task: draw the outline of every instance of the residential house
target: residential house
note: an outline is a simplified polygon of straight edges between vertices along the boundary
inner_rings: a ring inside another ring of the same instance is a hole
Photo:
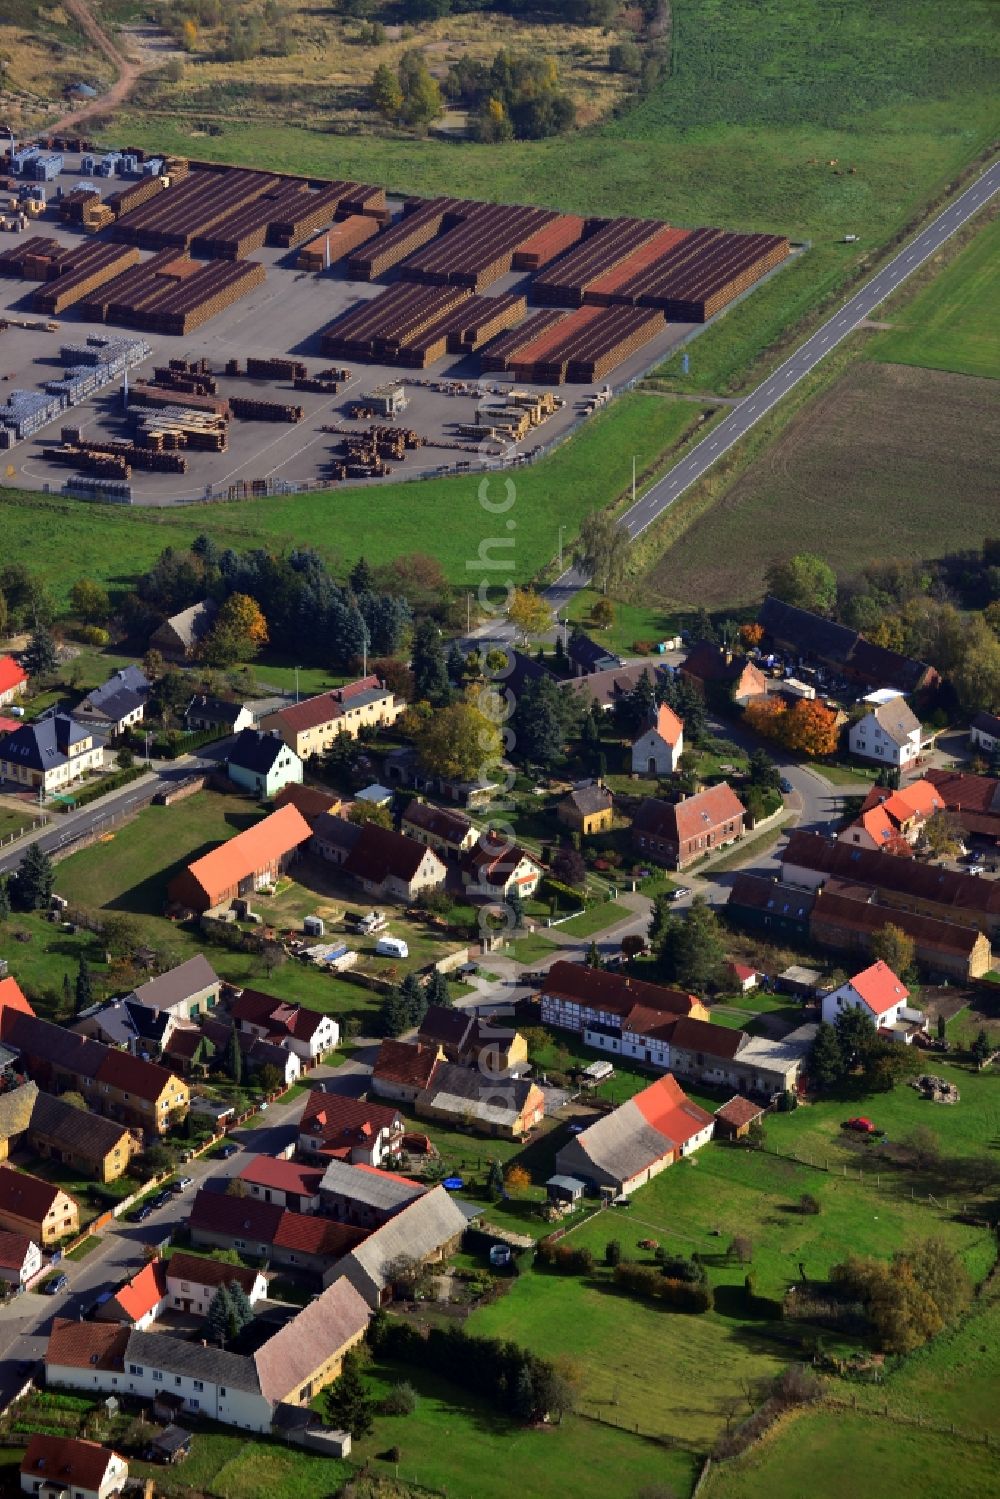
[[[101,1321],[118,1323],[141,1331],[150,1326],[170,1304],[166,1273],[166,1262],[157,1258],[148,1262],[138,1273],[100,1304],[95,1316]]]
[[[744,930],[770,935],[772,939],[808,940],[810,919],[815,901],[813,893],[797,886],[783,884],[774,879],[741,871],[734,876],[726,906],[727,918]]]
[[[633,819],[631,838],[633,848],[639,856],[681,870],[701,857],[738,840],[744,833],[746,810],[727,782],[723,781],[676,803],[669,803],[653,798],[644,799]]]
[[[327,1166],[320,1183],[320,1196],[323,1212],[330,1217],[373,1231],[423,1193],[425,1188],[401,1176],[364,1164],[353,1165],[343,1160],[331,1160]]]
[[[0,1229],[26,1235],[43,1247],[49,1247],[64,1238],[71,1237],[79,1231],[79,1211],[77,1203],[61,1188],[43,1179],[15,1169],[8,1165],[0,1165]]]
[[[482,833],[477,843],[463,853],[460,863],[461,878],[468,893],[500,902],[515,893],[523,899],[530,898],[534,894],[542,875],[541,865],[522,848],[509,842],[499,834],[489,831]]]
[[[262,1345],[254,1355],[262,1395],[274,1405],[308,1406],[315,1397],[342,1373],[344,1356],[364,1339],[371,1314],[369,1305],[345,1277],[335,1281]]]
[[[682,1157],[693,1153],[711,1139],[714,1126],[713,1116],[689,1100],[674,1077],[668,1074],[583,1130],[556,1154],[557,1173],[582,1180],[594,1191],[627,1196]]]
[[[715,1133],[717,1137],[728,1139],[745,1138],[749,1133],[751,1126],[761,1120],[765,1113],[764,1107],[743,1095],[735,1095],[715,1111]]]
[[[924,776],[944,802],[946,809],[967,838],[994,848],[1000,843],[1000,779],[992,776],[978,776],[961,771],[927,770]]]
[[[725,1026],[683,1017],[672,1023],[667,1038],[669,1067],[671,1071],[702,1086],[734,1088],[741,1093],[752,1093],[768,1098],[798,1089],[809,1058],[817,1027],[811,1023],[801,1025],[780,1039],[753,1036]]]
[[[430,848],[404,835],[368,822],[360,828],[358,836],[343,863],[344,872],[349,875],[369,894],[380,896],[393,896],[402,900],[412,900],[423,890],[441,887],[447,876],[447,867],[441,858]]]
[[[822,999],[822,1020],[831,1025],[847,1009],[858,1009],[868,1016],[882,1035],[910,1044],[916,1033],[926,1030],[926,1019],[922,1012],[908,1005],[909,991],[889,966],[881,958],[834,990],[825,994]]]
[[[267,1280],[259,1270],[229,1265],[219,1261],[177,1250],[166,1263],[166,1288],[171,1308],[189,1314],[206,1316],[219,1287],[239,1284],[252,1306],[267,1296]]]
[[[396,1109],[375,1103],[313,1089],[308,1096],[299,1121],[298,1150],[306,1156],[342,1160],[354,1164],[366,1164],[378,1167],[401,1154],[406,1124]]]
[[[227,769],[230,780],[261,800],[269,800],[288,784],[301,782],[303,775],[302,761],[277,734],[263,732],[254,728],[244,728],[239,733],[227,759]]]
[[[921,724],[902,696],[898,695],[873,704],[867,713],[849,728],[848,739],[850,753],[859,758],[904,770],[916,762],[925,746]]]
[[[601,781],[588,781],[574,788],[557,802],[556,811],[559,822],[584,836],[590,836],[610,831],[613,823],[613,794]]]
[[[207,694],[193,696],[184,712],[184,725],[187,732],[200,732],[217,731],[220,737],[238,734],[254,725],[254,714],[247,704],[229,701]]]
[[[841,894],[831,888],[831,882],[815,898],[809,924],[810,940],[833,950],[871,954],[873,938],[891,923],[912,939],[916,959],[930,974],[963,981],[984,976],[994,967],[990,940],[983,932],[953,920],[940,920],[902,910],[876,901],[867,893]]]
[[[67,1388],[121,1395],[124,1388],[124,1355],[131,1332],[127,1326],[115,1323],[104,1323],[55,1316],[44,1355],[46,1388]]]
[[[540,994],[541,1023],[577,1033],[587,1045],[602,1051],[654,1063],[654,1054],[663,1052],[655,1042],[654,1032],[682,1015],[708,1020],[708,1011],[699,999],[687,993],[606,970],[593,969],[583,964],[560,960],[552,964],[544,978]],[[662,1060],[656,1059],[654,1065],[666,1065],[665,1052]]]
[[[202,913],[238,898],[247,898],[261,888],[271,886],[301,851],[312,835],[309,825],[294,806],[286,805],[192,863],[169,883],[167,893],[171,903]]]
[[[280,790],[274,799],[275,810],[289,804],[294,806],[312,827],[320,815],[324,813],[337,814],[345,803],[339,795],[328,790],[291,782]]]
[[[748,657],[710,642],[696,643],[678,668],[678,674],[707,697],[743,706],[767,693],[767,679],[758,666]]]
[[[101,686],[95,689],[74,709],[73,716],[78,722],[115,737],[121,735],[129,727],[142,721],[151,685],[140,666],[128,666],[117,671]]]
[[[494,1026],[489,1015],[479,1017],[472,1010],[439,1005],[429,1005],[420,1023],[417,1040],[423,1045],[438,1047],[448,1061],[481,1068],[494,1077],[525,1065],[528,1060],[527,1042],[519,1032],[503,1024]]]
[[[825,668],[847,679],[873,688],[888,687],[907,693],[927,691],[940,683],[939,675],[932,667],[894,651],[873,645],[855,631],[821,616],[768,596],[761,609],[759,620],[768,638],[777,649],[795,656],[801,664],[811,663]]]
[[[480,831],[471,821],[459,812],[439,807],[416,796],[410,801],[402,815],[401,830],[410,838],[431,848],[445,860],[457,858],[477,841]]]
[[[760,975],[756,968],[733,961],[727,961],[726,968],[731,980],[731,984],[737,993],[744,994],[749,993],[758,987]]]
[[[401,1259],[426,1264],[446,1259],[458,1246],[470,1220],[442,1185],[438,1185],[416,1197],[327,1271],[324,1280],[327,1285],[346,1277],[374,1311],[393,1297],[392,1273]]]
[[[856,820],[843,829],[838,835],[839,841],[871,850],[880,850],[909,857],[928,819],[945,808],[944,800],[929,780],[920,779],[898,789],[874,786],[867,795]]]
[[[317,1213],[320,1208],[320,1186],[324,1173],[320,1168],[266,1155],[255,1155],[239,1173],[237,1178],[245,1184],[247,1196],[268,1203],[272,1203],[296,1213]]]
[[[620,657],[595,641],[578,629],[574,629],[569,638],[566,654],[574,676],[579,677],[599,672],[616,670],[625,664]]]
[[[127,1172],[132,1157],[142,1147],[127,1126],[78,1107],[38,1090],[33,1083],[27,1083],[22,1091],[34,1088],[36,1095],[27,1131],[28,1140],[33,1151],[42,1158],[51,1160],[105,1184],[115,1181]]]
[[[992,757],[1000,747],[1000,717],[983,711],[976,713],[971,722],[969,734],[970,747],[981,750]]]
[[[3,1229],[0,1233],[0,1281],[13,1286],[27,1286],[40,1272],[43,1265],[42,1252],[38,1244],[27,1234]]]
[[[0,707],[8,706],[26,691],[29,679],[27,674],[19,664],[9,655],[0,656]]]
[[[635,774],[659,777],[674,774],[678,770],[684,749],[682,721],[667,703],[660,703],[655,708],[651,717],[631,746],[631,770]]]
[[[71,1029],[78,1034],[95,1039],[108,1045],[128,1049],[133,1055],[159,1058],[178,1024],[187,1024],[166,1011],[158,1011],[140,1004],[129,998],[119,998],[91,1008],[72,1023]]]
[[[436,1068],[443,1059],[443,1053],[439,1047],[395,1040],[385,1040],[381,1043],[372,1071],[371,1083],[373,1091],[379,1096],[402,1102],[413,1102],[430,1083]]]
[[[346,816],[336,812],[321,812],[312,822],[312,837],[309,850],[326,861],[342,866],[360,839],[362,830],[361,825],[350,821]]]
[[[250,1197],[235,1197],[201,1188],[196,1194],[189,1217],[190,1241],[194,1247],[235,1249],[243,1256],[268,1261],[272,1268],[279,1267],[318,1278],[322,1276],[334,1257],[339,1257],[354,1247],[364,1236],[362,1231],[346,1224],[338,1224],[318,1215],[293,1212],[277,1204]]]
[[[391,725],[406,706],[395,701],[394,694],[373,674],[361,679],[278,710],[262,718],[261,726],[265,731],[278,733],[289,748],[303,760],[326,752],[341,732],[357,739],[360,729]]]
[[[567,678],[556,682],[561,690],[572,693],[584,708],[589,708],[595,703],[602,712],[611,712],[619,701],[630,694],[644,677],[654,689],[670,675],[669,668],[649,662],[634,662],[617,668],[594,672],[582,677]]]
[[[545,1107],[544,1094],[534,1081],[485,1071],[480,1068],[441,1062],[434,1070],[427,1086],[417,1094],[413,1109],[419,1117],[469,1128],[479,1133],[510,1140],[522,1139],[542,1122]]]
[[[221,989],[221,980],[203,954],[198,954],[138,987],[130,997],[134,1002],[152,1010],[169,1013],[177,1021],[194,1021],[201,1015],[211,1012],[218,1002]]]
[[[305,1068],[314,1065],[337,1046],[340,1038],[339,1024],[332,1016],[294,1002],[284,1001],[252,989],[244,989],[230,1002],[229,1013],[239,1029],[295,1053]]]
[[[81,777],[101,768],[104,762],[104,747],[101,741],[95,741],[92,729],[63,714],[57,714],[50,718],[22,723],[17,730],[0,740],[0,777],[49,793],[62,791]]]
[[[89,1103],[96,1093],[101,1111],[140,1130],[148,1137],[167,1134],[187,1114],[190,1098],[188,1085],[166,1068],[109,1048],[102,1060],[90,1088],[83,1091]]]
[[[122,1491],[128,1480],[129,1471],[127,1462],[120,1454],[95,1442],[68,1436],[57,1436],[36,1432],[30,1436],[25,1454],[20,1466],[20,1486],[23,1493],[40,1496],[44,1499],[108,1499]]]
[[[214,600],[206,599],[195,604],[164,621],[150,636],[149,646],[170,661],[187,661],[196,656],[199,646],[211,629],[218,608]]]
[[[262,1038],[253,1031],[237,1030],[237,1041],[241,1052],[244,1068],[247,1073],[255,1073],[268,1066],[276,1070],[285,1086],[293,1086],[301,1075],[302,1063],[298,1054],[281,1043]],[[202,1037],[213,1046],[218,1054],[224,1055],[232,1035],[232,1023],[225,1020],[204,1017],[201,1027]]]

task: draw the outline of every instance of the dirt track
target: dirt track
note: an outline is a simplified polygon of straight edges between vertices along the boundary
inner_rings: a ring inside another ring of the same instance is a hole
[[[59,134],[78,127],[88,119],[119,107],[126,99],[136,81],[149,65],[130,61],[98,23],[84,0],[63,0],[64,6],[91,42],[111,63],[117,73],[116,81],[107,92],[78,109],[65,115],[47,128],[47,133]]]

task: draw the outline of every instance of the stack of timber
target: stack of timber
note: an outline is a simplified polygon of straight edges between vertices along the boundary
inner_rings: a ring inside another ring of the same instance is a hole
[[[335,224],[299,249],[296,264],[299,269],[317,273],[338,262],[360,245],[378,233],[379,225],[374,218],[360,214],[354,214]]]
[[[411,284],[400,283],[339,317],[321,333],[321,352],[327,356],[395,363],[402,348],[469,297],[469,292],[462,288],[415,287]]]
[[[51,315],[60,313],[90,293],[123,273],[139,260],[139,252],[132,247],[119,245],[106,241],[86,243],[73,252],[61,274],[41,287],[32,295],[33,310]]]
[[[84,317],[167,334],[185,335],[244,296],[266,279],[263,266],[255,262],[193,261],[172,251],[166,250],[101,287],[80,303]]]
[[[669,246],[677,232],[661,222],[634,218],[619,218],[596,226],[588,225],[588,231],[580,244],[550,264],[534,281],[532,291],[534,300],[541,305],[577,307],[583,305],[585,292],[590,285],[604,276],[650,240]]]

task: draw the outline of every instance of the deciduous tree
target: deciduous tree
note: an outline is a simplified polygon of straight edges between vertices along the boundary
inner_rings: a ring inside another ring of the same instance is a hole
[[[577,542],[573,550],[573,563],[590,578],[594,587],[605,594],[617,587],[623,579],[626,571],[631,537],[626,527],[606,512],[593,511],[583,520]]]
[[[421,728],[416,741],[422,768],[447,780],[474,781],[488,766],[497,766],[501,752],[501,738],[497,724],[470,702],[460,701],[438,710]]]
[[[824,614],[831,612],[836,603],[837,591],[836,575],[827,563],[813,554],[803,553],[770,565],[765,576],[769,593],[787,603],[803,609]]]
[[[541,595],[531,588],[518,588],[513,591],[508,611],[509,619],[524,638],[545,633],[552,625],[552,608]]]

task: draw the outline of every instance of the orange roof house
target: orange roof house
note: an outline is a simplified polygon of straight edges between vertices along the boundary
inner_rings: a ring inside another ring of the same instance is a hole
[[[12,701],[25,690],[29,679],[27,674],[23,669],[10,655],[0,657],[0,705],[6,705]]]
[[[839,841],[856,846],[907,856],[928,818],[945,809],[945,800],[932,782],[923,778],[897,790],[884,787],[873,787],[867,795],[857,819],[839,834]]]
[[[74,1499],[107,1499],[121,1492],[127,1481],[129,1470],[126,1460],[119,1453],[91,1441],[72,1437],[35,1433],[31,1437],[20,1468],[21,1488],[26,1493],[74,1495]]]
[[[160,1258],[149,1262],[98,1309],[97,1315],[100,1320],[127,1325],[138,1330],[145,1330],[159,1315],[169,1301],[166,1280],[166,1265]]]
[[[645,1183],[682,1156],[692,1153],[710,1140],[714,1126],[714,1117],[689,1099],[669,1072],[611,1113],[600,1118],[562,1148],[556,1156],[556,1171],[582,1180],[599,1189],[626,1195]]]
[[[174,904],[202,912],[241,896],[249,896],[258,888],[273,881],[311,837],[311,828],[295,806],[287,804],[245,831],[228,840],[191,864],[168,884],[168,897]]]
[[[681,868],[704,855],[738,839],[744,832],[745,808],[727,782],[723,781],[676,803],[671,803],[649,798],[643,801],[632,823],[632,847],[640,855],[675,868]]]
[[[34,1017],[35,1013],[30,1003],[14,977],[0,979],[0,1018],[7,1011],[15,1011]]]

